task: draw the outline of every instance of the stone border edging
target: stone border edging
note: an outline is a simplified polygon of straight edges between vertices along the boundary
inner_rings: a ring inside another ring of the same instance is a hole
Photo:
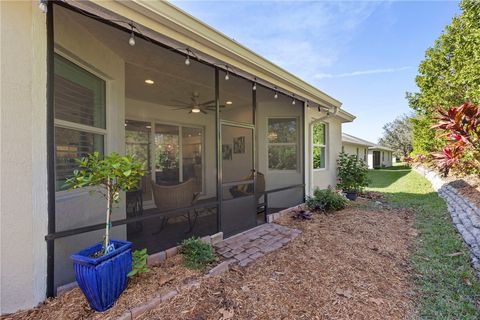
[[[454,188],[447,183],[435,172],[421,166],[412,168],[418,173],[424,176],[427,180],[431,182],[433,189],[438,192],[438,194],[447,204],[448,211],[457,230],[468,247],[472,265],[477,273],[477,278],[480,278],[480,208],[467,199],[466,199]]]

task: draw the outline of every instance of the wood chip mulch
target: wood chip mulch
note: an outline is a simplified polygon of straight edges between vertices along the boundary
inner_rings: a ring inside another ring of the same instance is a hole
[[[97,313],[91,310],[79,289],[75,289],[60,297],[49,300],[37,308],[1,318],[9,319],[114,319],[129,309],[144,303],[163,292],[175,289],[180,293],[140,318],[145,319],[223,320],[234,319],[404,319],[414,314],[413,302],[414,294],[408,259],[410,246],[415,233],[413,226],[414,214],[408,211],[370,205],[373,201],[359,198],[354,205],[342,211],[326,215],[313,213],[311,220],[295,220],[288,216],[282,217],[277,223],[302,230],[302,234],[284,247],[257,260],[245,268],[236,267],[221,276],[204,278],[200,272],[188,270],[181,266],[181,256],[177,256],[145,275],[130,282],[126,290],[112,308],[104,313]],[[184,285],[198,279],[198,284],[194,286]]]
[[[34,309],[2,317],[0,318],[7,320],[33,319],[37,320],[56,319],[115,319],[125,312],[173,289],[178,289],[194,279],[199,278],[203,273],[187,269],[182,266],[181,256],[179,255],[165,261],[161,266],[152,268],[150,272],[141,275],[130,280],[126,289],[119,298],[111,309],[103,313],[96,312],[91,309],[83,294],[78,287],[54,299],[49,299],[38,307]]]
[[[302,234],[283,248],[261,258],[246,268],[235,268],[224,275],[203,280],[198,286],[183,290],[174,298],[143,315],[140,319],[183,319],[188,320],[233,319],[406,319],[414,314],[413,302],[414,294],[410,267],[408,261],[410,246],[415,233],[413,226],[414,215],[410,211],[393,209],[376,209],[366,204],[367,200],[360,199],[355,206],[334,214],[325,215],[315,214],[312,220],[301,221],[283,217],[278,223],[302,230]]]

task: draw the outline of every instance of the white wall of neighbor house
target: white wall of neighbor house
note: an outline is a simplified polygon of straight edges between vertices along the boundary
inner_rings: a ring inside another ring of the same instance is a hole
[[[343,152],[350,155],[357,155],[357,148],[358,150],[358,158],[362,160],[366,161],[364,157],[365,153],[365,150],[367,150],[367,156],[368,154],[368,146],[365,146],[359,145],[343,142]],[[367,159],[368,161],[368,156]]]
[[[380,165],[376,167],[390,167],[394,164],[393,157],[393,153],[394,152],[385,150],[377,149],[369,149],[368,156],[368,165],[369,169],[373,169],[374,167],[374,162],[373,164],[374,159],[373,152],[379,152],[380,154]]]
[[[0,144],[0,257],[0,315],[35,306],[45,298],[46,284],[46,243],[44,239],[47,232],[47,225],[46,120],[46,15],[38,9],[38,2],[22,1],[0,1],[0,32],[2,43],[0,57],[0,89],[1,93]]]
[[[69,18],[73,13],[56,5],[54,13],[55,33],[55,51],[59,54],[85,69],[93,73],[106,81],[106,123],[107,133],[105,139],[105,154],[115,151],[122,154],[124,151],[125,77],[125,63],[118,55],[96,38],[74,19]],[[104,199],[97,195],[89,195],[88,190],[75,190],[73,191],[59,191],[56,195],[56,230],[60,231],[78,227],[105,222],[106,203]],[[74,281],[74,275],[70,257],[71,254],[102,240],[104,230],[97,231],[71,237],[62,238],[55,241],[55,270],[54,279],[55,287]],[[125,218],[124,195],[122,201],[115,209],[113,214],[114,220]],[[126,239],[126,230],[125,225],[112,229],[112,237],[116,239]]]
[[[330,187],[335,187],[337,182],[337,166],[336,162],[341,151],[342,147],[341,121],[332,115],[325,117],[325,113],[320,113],[314,108],[307,108],[305,112],[305,128],[307,136],[305,143],[306,156],[305,157],[306,175],[305,179],[306,183],[306,191],[307,195],[313,194],[312,193],[315,188],[324,189]],[[312,156],[312,138],[310,133],[312,123],[316,121],[323,121],[327,126],[327,143],[326,148],[327,152],[326,167],[325,169],[313,169]]]

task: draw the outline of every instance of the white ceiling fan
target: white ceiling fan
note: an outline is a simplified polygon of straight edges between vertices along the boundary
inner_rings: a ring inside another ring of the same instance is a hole
[[[191,102],[186,102],[178,100],[171,100],[178,104],[173,106],[178,108],[172,110],[181,110],[183,109],[190,110],[189,113],[200,113],[207,114],[207,110],[210,111],[215,111],[215,100],[206,101],[200,103],[199,100],[199,96],[200,96],[198,92],[193,92],[191,98]],[[226,106],[224,105],[220,105],[220,108],[224,108]]]

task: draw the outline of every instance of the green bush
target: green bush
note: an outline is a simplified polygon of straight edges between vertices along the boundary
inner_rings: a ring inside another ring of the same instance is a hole
[[[145,247],[145,249],[133,251],[132,256],[132,270],[128,273],[128,277],[132,277],[140,274],[149,272],[150,270],[147,265],[147,259],[148,257],[147,250]]]
[[[306,205],[310,211],[319,211],[324,212],[337,211],[345,208],[348,202],[348,201],[345,197],[333,190],[329,189],[323,189],[323,190],[316,188],[313,193],[313,195],[307,198]]]
[[[180,252],[183,256],[184,261],[184,265],[188,268],[195,269],[203,269],[209,264],[216,260],[213,250],[212,246],[202,241],[198,238],[192,237],[193,238],[186,239],[181,243],[181,247]]]
[[[361,192],[368,184],[368,168],[366,163],[355,155],[349,155],[342,152],[339,156],[339,158],[337,162],[338,166],[338,178],[339,182],[336,186],[341,189],[345,192]]]

